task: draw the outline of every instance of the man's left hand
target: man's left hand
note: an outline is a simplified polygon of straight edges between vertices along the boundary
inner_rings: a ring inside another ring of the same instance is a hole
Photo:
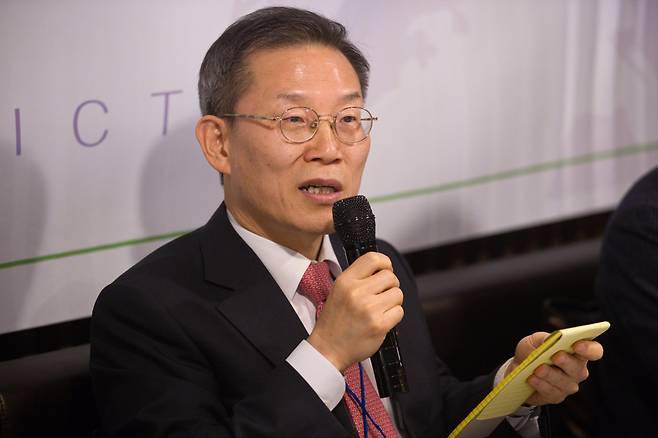
[[[579,384],[587,378],[589,374],[586,363],[591,360],[599,360],[603,354],[603,347],[598,342],[583,340],[573,344],[572,348],[575,353],[569,353],[561,350],[552,356],[553,365],[543,364],[536,368],[527,381],[535,391],[526,402],[526,404],[538,406],[548,404],[560,403],[568,396],[577,392],[579,388]],[[514,357],[505,373],[506,375],[522,362],[529,354],[545,340],[549,333],[543,332],[537,332],[522,339],[517,345]]]

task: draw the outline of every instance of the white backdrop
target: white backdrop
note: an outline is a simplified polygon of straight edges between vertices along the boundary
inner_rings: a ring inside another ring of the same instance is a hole
[[[612,208],[631,183],[658,161],[658,26],[658,2],[652,0],[550,1],[515,0],[389,1],[282,2],[313,9],[344,23],[373,66],[368,106],[380,119],[373,132],[373,146],[362,189],[371,200],[378,222],[378,233],[404,251]],[[235,17],[274,2],[264,1],[33,1],[5,0],[0,4],[0,223],[0,333],[88,316],[100,289],[137,260],[175,234],[202,225],[223,198],[217,176],[204,162],[192,132],[198,113],[196,86],[198,68],[207,48]]]

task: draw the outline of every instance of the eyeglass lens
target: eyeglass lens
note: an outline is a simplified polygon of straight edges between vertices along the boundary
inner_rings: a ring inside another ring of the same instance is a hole
[[[334,131],[340,141],[347,143],[355,143],[363,140],[368,136],[372,127],[373,119],[372,115],[365,109],[357,107],[348,107],[337,113],[334,125]],[[296,142],[304,142],[312,138],[319,128],[320,120],[317,113],[313,109],[302,107],[296,107],[289,109],[282,114],[280,124],[282,133],[289,141]]]

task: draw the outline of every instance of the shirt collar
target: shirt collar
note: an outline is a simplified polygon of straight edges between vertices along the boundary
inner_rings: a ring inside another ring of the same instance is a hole
[[[227,209],[229,221],[237,233],[258,257],[270,273],[289,301],[293,299],[297,291],[298,286],[306,270],[312,261],[305,256],[293,250],[265,238],[252,232],[241,226]],[[327,260],[334,279],[342,272],[328,235],[324,235],[317,261]]]

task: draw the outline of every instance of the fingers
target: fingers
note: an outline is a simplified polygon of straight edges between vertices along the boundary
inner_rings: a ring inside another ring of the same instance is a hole
[[[401,307],[404,298],[403,293],[401,289],[397,287],[386,290],[379,294],[377,298],[378,298],[376,305],[378,310],[383,313],[387,312],[395,307]]]
[[[392,270],[382,270],[374,274],[365,280],[368,282],[368,286],[374,290],[383,291],[393,288],[399,288],[400,284],[399,280]]]
[[[378,295],[393,288],[399,288],[400,284],[399,280],[392,270],[391,260],[386,256],[379,253],[371,252],[362,256],[336,279],[334,289],[342,290],[355,301],[364,304],[363,299],[369,300],[368,296]],[[379,296],[376,301],[379,303],[381,298]]]
[[[583,340],[572,344],[573,354],[565,351],[559,351],[551,357],[553,365],[544,364],[538,367],[528,379],[528,384],[537,391],[528,399],[528,403],[536,405],[560,403],[568,396],[577,392],[579,388],[579,384],[588,378],[589,374],[587,367],[588,361],[600,359],[603,355],[603,347],[596,341]],[[530,352],[543,343],[549,334],[545,332],[537,332],[522,339],[517,345],[514,358],[506,373],[507,374],[527,357]]]
[[[589,375],[587,368],[587,360],[573,354],[570,354],[564,351],[561,351],[552,356],[553,364],[575,382],[579,383],[585,380]]]
[[[371,297],[366,301],[364,305],[355,310],[363,321],[369,321],[375,331],[388,331],[402,319],[404,312],[402,307],[403,299],[403,291],[399,288],[395,287],[387,290],[376,295],[376,297]]]
[[[528,382],[537,392],[527,401],[533,404],[560,403],[568,396],[575,393],[579,390],[579,384],[588,378],[589,374],[587,367],[588,359],[597,360],[601,358],[603,353],[601,345],[593,341],[581,341],[573,345],[575,353],[569,353],[565,351],[560,351],[552,356],[553,365],[543,364],[534,371]]]
[[[337,369],[342,371],[352,364],[372,355],[382,343],[387,332],[402,320],[404,313],[402,306],[403,298],[399,279],[395,276],[390,259],[383,254],[373,252],[363,255],[337,277],[323,309],[307,341],[331,362]]]
[[[403,319],[404,313],[403,307],[400,305],[392,307],[383,313],[382,324],[387,327],[387,331],[391,330],[394,327]]]
[[[368,300],[374,311],[374,315],[384,315],[384,318],[381,323],[389,328],[392,327],[388,320],[395,319],[399,314],[399,318],[395,324],[402,318],[403,311],[401,306],[404,298],[398,278],[394,275],[392,271],[385,270],[378,272],[369,278],[362,281],[367,288],[368,292],[371,296]],[[386,316],[386,313],[392,311],[394,312]]]
[[[386,270],[393,271],[391,260],[384,254],[376,252],[370,252],[361,256],[343,272],[356,279],[364,279],[371,276],[379,271]]]
[[[561,403],[568,396],[577,392],[579,387],[577,383],[560,369],[556,367],[544,364],[537,368],[528,380],[529,385],[538,392],[528,401],[534,404],[544,404],[549,403],[554,404]]]
[[[603,355],[603,348],[601,344],[595,341],[584,340],[574,343],[572,347],[575,353],[581,358],[585,360],[589,360],[593,361],[601,359]]]

